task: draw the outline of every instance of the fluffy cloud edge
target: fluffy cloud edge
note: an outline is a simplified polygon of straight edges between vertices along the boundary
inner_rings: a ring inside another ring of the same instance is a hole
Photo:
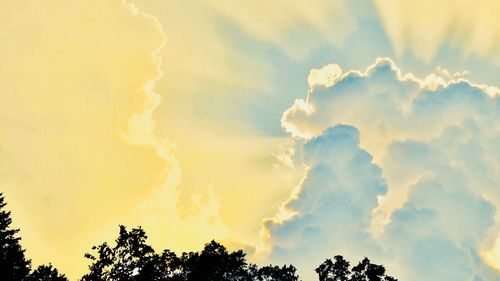
[[[457,90],[460,97],[460,91],[469,91],[474,92],[478,95],[483,95],[485,103],[492,103],[500,97],[500,91],[498,87],[482,84],[477,84],[467,79],[465,72],[451,74],[446,69],[437,67],[435,72],[421,78],[411,73],[403,73],[390,58],[383,57],[377,59],[375,63],[371,65],[363,71],[352,70],[341,74],[339,65],[330,64],[320,68],[311,70],[308,81],[309,89],[306,99],[297,99],[293,105],[284,112],[281,120],[283,129],[299,143],[308,143],[324,133],[324,129],[339,123],[339,121],[329,121],[328,116],[335,113],[335,111],[328,113],[324,116],[320,114],[328,112],[329,96],[336,93],[329,93],[329,89],[335,88],[337,83],[345,79],[357,78],[359,82],[365,78],[369,78],[373,75],[381,75],[382,69],[387,69],[388,77],[394,76],[395,84],[406,84],[415,85],[415,87],[408,86],[402,90],[411,93],[407,103],[407,108],[399,104],[403,110],[403,114],[410,114],[414,101],[419,99],[423,92],[430,98],[433,92],[440,93],[450,93]],[[273,254],[273,228],[281,228],[285,225],[292,223],[289,227],[293,228],[296,224],[295,219],[302,216],[300,209],[290,208],[290,203],[298,199],[303,191],[303,185],[307,180],[311,166],[302,162],[307,169],[303,180],[294,190],[287,201],[283,203],[275,217],[263,220],[261,233],[262,244],[259,248],[263,254]],[[477,259],[482,259],[489,267],[498,268],[496,264],[492,263],[497,246],[491,246],[485,247],[489,240],[486,236],[476,247]],[[419,241],[415,239],[415,243],[436,243],[458,254],[460,250],[451,244],[447,246],[438,241],[425,240]],[[414,186],[434,175],[423,173],[409,185]],[[495,276],[491,269],[481,268],[481,264],[475,269],[483,272],[484,276]],[[392,143],[404,142],[404,135],[401,139],[393,139],[386,142],[386,146]],[[320,122],[316,129],[308,129],[308,125],[315,122]],[[434,145],[432,139],[423,140],[422,145]],[[473,195],[464,195],[465,200],[475,200]],[[478,199],[489,204],[484,195],[479,195]],[[376,163],[382,161],[381,154],[376,154]],[[336,118],[342,122],[349,124],[348,119]],[[464,271],[462,276],[470,276],[471,271]],[[345,82],[341,87],[348,88],[350,83]],[[492,217],[491,212],[486,208],[487,216]],[[447,185],[445,178],[438,178],[437,181],[444,181]],[[469,130],[474,127],[473,122],[469,125]],[[424,209],[419,209],[414,212],[426,211]],[[434,136],[438,142],[440,135]],[[348,91],[344,90],[343,94],[348,95]],[[384,224],[391,224],[390,219]],[[442,215],[447,213],[441,209]],[[448,121],[443,121],[444,127]],[[364,135],[368,139],[371,135]],[[484,191],[476,191],[480,194]],[[276,226],[270,228],[270,224]],[[441,171],[447,173],[446,169]],[[494,115],[489,118],[496,118]],[[403,210],[397,207],[396,210]],[[495,121],[491,121],[493,126]],[[399,213],[390,213],[394,215]]]

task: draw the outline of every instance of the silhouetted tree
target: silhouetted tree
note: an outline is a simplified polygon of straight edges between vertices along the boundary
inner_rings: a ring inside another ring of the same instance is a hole
[[[97,256],[87,253],[85,256],[94,262],[89,266],[90,272],[82,277],[83,281],[117,280],[124,281],[145,281],[168,280],[165,273],[164,260],[154,252],[153,248],[145,243],[147,238],[143,229],[139,228],[135,228],[128,232],[124,226],[120,226],[119,236],[116,240],[116,245],[112,248],[106,243],[91,248],[97,251]]]
[[[385,268],[380,265],[372,264],[369,259],[365,257],[362,261],[352,268],[352,276],[351,281],[382,281],[385,276]]]
[[[15,229],[11,228],[12,219],[11,218],[11,212],[4,209],[6,205],[4,197],[2,193],[0,193],[0,275],[2,280],[16,281],[24,279],[28,274],[30,270],[30,261],[25,258],[24,251],[19,242],[20,238],[16,236],[20,229]]]
[[[211,242],[206,244],[203,250],[199,253],[192,252],[188,253],[183,253],[181,257],[181,261],[186,272],[186,280],[209,281],[231,281],[235,280],[242,281],[249,281],[253,280],[253,271],[246,261],[244,252],[240,250],[229,253],[224,246],[212,240]]]
[[[60,274],[56,268],[55,268],[50,264],[48,265],[41,265],[37,268],[31,273],[29,275],[26,279],[26,281],[68,281],[68,280],[64,274]]]
[[[345,260],[342,256],[338,255],[334,257],[336,263],[333,263],[331,259],[328,259],[319,266],[316,270],[319,276],[319,281],[348,281],[350,273],[349,266],[349,262]]]
[[[299,277],[296,273],[296,269],[293,265],[288,266],[284,265],[283,267],[268,265],[270,266],[265,266],[258,270],[257,275],[257,280],[262,281],[298,281]]]
[[[372,264],[368,258],[365,258],[350,270],[349,267],[349,262],[344,259],[343,257],[338,255],[339,256],[335,256],[335,264],[329,258],[316,269],[320,281],[398,281],[393,277],[385,275],[385,268],[381,265]]]

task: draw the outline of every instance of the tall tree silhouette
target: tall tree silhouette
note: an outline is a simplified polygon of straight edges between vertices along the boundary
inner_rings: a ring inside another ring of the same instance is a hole
[[[60,274],[56,268],[55,268],[50,264],[48,265],[41,265],[37,268],[31,273],[29,275],[26,279],[26,281],[68,281],[68,280],[64,274]]]
[[[5,210],[6,203],[2,192],[0,195],[0,275],[3,280],[15,281],[22,280],[27,276],[30,270],[30,261],[25,258],[24,251],[19,243],[20,239],[17,235],[19,229],[11,228],[12,219],[11,218],[11,212]]]

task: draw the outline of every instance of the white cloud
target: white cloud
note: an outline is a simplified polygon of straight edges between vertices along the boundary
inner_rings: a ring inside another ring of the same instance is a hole
[[[411,74],[403,74],[390,59],[382,58],[364,71],[351,71],[344,73],[329,86],[312,88],[305,100],[299,100],[283,114],[282,127],[293,136],[304,143],[303,164],[309,168],[301,184],[282,209],[289,215],[280,220],[269,220],[263,225],[272,258],[282,261],[289,259],[310,269],[324,258],[340,253],[352,257],[367,255],[388,265],[388,269],[403,280],[488,280],[500,278],[482,259],[495,237],[499,221],[495,206],[500,206],[500,178],[496,173],[500,168],[500,155],[497,148],[500,143],[500,116],[498,112],[499,100],[496,87],[475,84],[465,79],[462,74],[453,75],[442,68],[422,80]],[[304,272],[307,277],[313,272]]]
[[[312,69],[309,74],[308,79],[307,79],[309,87],[311,90],[318,86],[329,87],[333,86],[336,81],[341,77],[342,72],[340,66],[336,64],[329,64],[317,69]]]
[[[322,262],[322,259],[331,255],[331,248],[351,257],[360,258],[364,255],[372,255],[376,246],[371,239],[368,230],[370,222],[372,209],[377,206],[377,196],[385,194],[387,188],[385,182],[381,177],[381,170],[372,163],[372,158],[367,152],[359,148],[359,139],[357,130],[350,126],[337,126],[326,130],[323,134],[312,139],[304,145],[303,158],[308,171],[297,193],[298,197],[293,197],[282,206],[286,210],[298,210],[296,214],[291,214],[281,223],[277,220],[269,220],[264,223],[265,229],[270,235],[267,242],[273,244],[272,258],[278,262],[295,264],[310,269]],[[311,275],[306,273],[306,277]]]

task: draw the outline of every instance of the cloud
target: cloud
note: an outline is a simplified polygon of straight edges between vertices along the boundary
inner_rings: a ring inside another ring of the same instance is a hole
[[[342,72],[340,67],[336,64],[330,64],[318,69],[313,69],[311,70],[307,80],[310,89],[314,89],[316,87],[320,86],[327,87],[331,87],[341,76]]]
[[[494,250],[492,242],[497,235],[499,220],[496,209],[500,204],[498,186],[500,179],[496,172],[500,167],[500,158],[498,153],[500,121],[498,87],[473,84],[460,74],[454,75],[439,69],[441,75],[434,73],[423,79],[402,72],[390,59],[380,58],[365,71],[350,71],[343,73],[332,83],[311,85],[306,99],[298,99],[282,116],[282,127],[304,146],[300,163],[308,169],[301,183],[276,217],[264,223],[263,233],[272,258],[281,261],[290,258],[300,265],[309,265],[338,253],[359,259],[358,255],[367,255],[384,264],[403,280],[476,280],[489,280],[500,278],[492,269],[498,262],[483,257]],[[322,71],[330,73],[327,67],[314,71],[315,75]],[[312,272],[304,272],[305,276],[311,276]]]
[[[466,0],[428,1],[392,1],[375,1],[375,5],[383,22],[397,54],[401,54],[408,49],[416,55],[429,61],[435,56],[441,46],[447,44],[453,48],[457,48],[467,55],[491,56],[496,62],[500,62],[500,57],[497,52],[500,41],[500,25],[495,12],[500,9],[500,4],[496,1],[483,0],[471,2]]]
[[[494,224],[493,217],[495,209],[491,203],[480,197],[475,196],[456,186],[443,186],[439,180],[433,179],[426,179],[412,187],[412,191],[405,205],[392,214],[391,221],[387,226],[380,240],[389,257],[387,261],[388,267],[399,268],[398,277],[404,280],[475,280],[480,277],[484,280],[490,280],[500,278],[492,270],[487,268],[479,256],[480,242],[487,234],[488,229]]]
[[[326,131],[305,144],[303,153],[304,163],[308,168],[307,175],[301,184],[296,197],[293,197],[283,205],[284,210],[298,210],[293,214],[281,222],[275,219],[264,222],[265,230],[268,235],[269,243],[273,244],[272,258],[278,262],[297,264],[310,269],[322,262],[321,258],[331,255],[331,249],[335,249],[351,257],[361,258],[363,254],[368,255],[376,248],[368,232],[372,209],[377,206],[377,196],[385,194],[387,189],[385,182],[381,177],[381,170],[373,164],[371,156],[365,151],[359,148],[359,140],[358,131],[350,126],[339,125]]]
[[[180,167],[168,143],[156,135],[154,113],[162,98],[153,91],[156,81],[162,76],[158,54],[165,42],[165,37],[157,20],[139,11],[132,5],[122,1],[62,1],[53,0],[41,2],[22,1],[0,3],[0,32],[2,64],[0,71],[0,147],[0,186],[8,198],[16,225],[22,229],[23,245],[35,264],[51,261],[74,279],[85,269],[83,253],[95,243],[114,238],[118,223],[142,225],[151,233],[157,230],[168,238],[177,239],[177,247],[192,247],[210,238],[223,236],[226,230],[218,217],[218,201],[212,193],[204,200],[197,200],[198,215],[182,219],[176,209],[177,192],[175,188],[180,179]],[[145,214],[140,209],[155,210]]]

